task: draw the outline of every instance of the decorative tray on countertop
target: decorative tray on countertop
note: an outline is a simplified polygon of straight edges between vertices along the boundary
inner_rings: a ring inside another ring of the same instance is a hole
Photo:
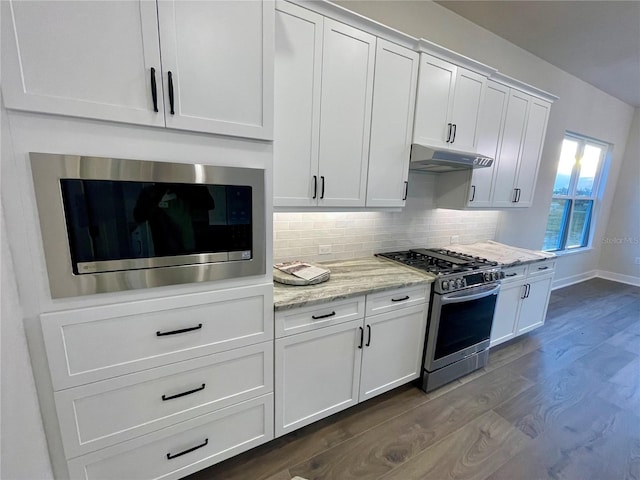
[[[324,274],[318,277],[308,280],[296,276],[282,271],[274,267],[273,270],[273,280],[279,283],[288,285],[299,286],[316,285],[328,281],[330,278],[330,271],[328,271]],[[313,266],[328,270],[326,267],[312,262],[304,262],[312,266]]]

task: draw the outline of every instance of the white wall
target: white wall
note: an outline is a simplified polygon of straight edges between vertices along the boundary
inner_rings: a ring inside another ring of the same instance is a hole
[[[605,231],[633,114],[632,107],[565,72],[439,5],[429,1],[406,1],[402,0],[360,1],[337,1],[342,6],[413,36],[422,37],[498,69],[503,73],[552,93],[560,97],[552,106],[533,205],[527,209],[514,209],[501,214],[496,237],[498,241],[527,248],[539,249],[542,245],[555,174],[563,135],[568,130],[602,140],[614,145],[607,183],[600,206],[600,216],[596,225],[595,238],[602,238]],[[601,245],[596,241],[592,250],[563,257],[558,260],[556,280],[575,278],[597,269]]]
[[[1,250],[0,263],[1,267],[0,356],[0,420],[0,456],[2,460],[0,467],[0,478],[8,480],[41,480],[53,478],[36,391],[27,345],[23,323],[23,311],[17,287],[14,260],[8,240],[4,201],[0,212],[1,234]],[[11,144],[6,115],[2,115],[2,161],[12,156]],[[3,168],[3,181],[6,174]]]
[[[623,161],[607,226],[604,237],[595,239],[601,242],[602,251],[599,263],[599,270],[606,272],[610,277],[640,284],[640,265],[635,263],[635,259],[640,257],[640,108],[636,108],[631,130],[626,147]]]
[[[450,244],[451,236],[457,235],[460,243],[468,243],[495,238],[499,213],[494,211],[463,211],[436,209],[434,205],[434,192],[437,176],[429,174],[410,173],[408,197],[404,208],[400,211],[390,212],[274,213],[274,260],[286,260],[323,261],[371,256],[378,252],[400,250],[418,246],[445,246]],[[319,245],[331,245],[332,253],[328,255],[318,255]]]

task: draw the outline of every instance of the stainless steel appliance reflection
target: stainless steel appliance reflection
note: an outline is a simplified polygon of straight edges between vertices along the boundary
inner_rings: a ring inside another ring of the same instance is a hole
[[[387,253],[378,255],[433,274],[437,276],[433,286],[429,310],[428,329],[426,338],[423,364],[422,389],[428,392],[486,365],[488,358],[488,350],[497,297],[503,275],[498,264],[481,258],[468,256],[442,249],[417,249],[408,251]]]

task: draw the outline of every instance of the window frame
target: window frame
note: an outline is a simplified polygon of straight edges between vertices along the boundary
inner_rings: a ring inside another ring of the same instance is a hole
[[[605,164],[609,155],[610,144],[582,135],[566,131],[563,140],[577,141],[578,145],[566,195],[551,193],[551,203],[555,200],[565,200],[566,202],[558,234],[558,241],[555,248],[546,248],[543,241],[542,250],[559,254],[568,253],[591,248],[593,240],[598,211],[602,178],[604,174]],[[580,161],[583,157],[587,144],[599,147],[601,151],[593,181],[591,195],[581,195],[576,192],[581,170]],[[581,200],[591,201],[590,206],[581,237],[581,244],[576,246],[567,246],[570,229],[574,215],[576,202]],[[554,188],[560,165],[559,161],[554,179]],[[547,216],[547,228],[549,223],[550,211]],[[545,239],[549,229],[545,228]]]

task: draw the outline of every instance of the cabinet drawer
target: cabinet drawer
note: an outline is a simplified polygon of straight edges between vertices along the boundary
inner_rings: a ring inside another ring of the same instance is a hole
[[[367,295],[365,312],[367,316],[384,313],[406,307],[421,304],[428,301],[430,289],[430,285],[424,285],[416,287],[410,287],[388,291]]]
[[[279,311],[275,313],[275,332],[276,338],[282,337],[353,320],[364,317],[365,296],[360,296],[344,300],[334,301],[308,307],[304,307],[288,310]]]
[[[273,393],[189,420],[165,429],[76,458],[68,462],[70,478],[91,480],[96,479],[160,479],[167,480],[180,478],[261,444],[273,438]]]
[[[175,297],[46,314],[41,315],[41,323],[54,389],[58,390],[167,364],[265,341],[273,338],[272,284]]]
[[[504,284],[521,281],[523,281],[526,276],[527,270],[527,265],[519,265],[517,266],[510,267],[502,270],[506,277],[500,281]]]
[[[152,432],[187,419],[271,392],[273,388],[273,341],[267,341],[260,344],[177,363],[78,387],[68,389],[54,393],[66,456],[71,458]]]
[[[528,265],[528,276],[530,277],[535,276],[542,275],[554,272],[556,260],[554,259],[552,260],[544,260],[546,261],[532,263]]]

